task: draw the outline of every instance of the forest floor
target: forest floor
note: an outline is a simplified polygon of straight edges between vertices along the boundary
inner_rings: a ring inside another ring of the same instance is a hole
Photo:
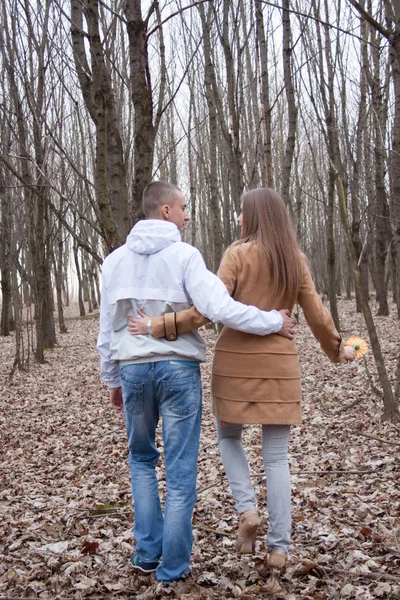
[[[293,538],[288,569],[281,578],[269,573],[264,564],[267,519],[265,482],[260,455],[261,443],[259,427],[248,426],[244,434],[262,521],[254,556],[238,555],[234,548],[238,520],[220,461],[210,406],[210,368],[215,337],[212,330],[202,330],[208,344],[208,362],[203,367],[204,412],[199,460],[198,499],[194,515],[194,540],[191,578],[164,588],[153,576],[139,575],[128,562],[133,550],[131,493],[123,418],[109,406],[107,389],[100,383],[95,346],[98,328],[98,315],[79,320],[71,307],[68,311],[68,334],[59,335],[56,349],[46,352],[46,365],[31,364],[28,372],[17,372],[8,380],[14,357],[14,337],[0,339],[0,598],[116,598],[196,600],[234,598],[249,600],[262,598],[371,599],[393,600],[400,597],[400,427],[381,422],[382,402],[370,385],[366,367],[376,385],[376,375],[371,352],[360,361],[335,367],[323,355],[301,316],[297,339],[303,374],[304,424],[292,428],[290,450],[293,491]],[[400,347],[400,324],[394,317],[376,318],[387,366],[393,380]],[[367,334],[353,302],[341,300],[339,306],[343,336]],[[160,489],[165,492],[162,459],[159,468]]]

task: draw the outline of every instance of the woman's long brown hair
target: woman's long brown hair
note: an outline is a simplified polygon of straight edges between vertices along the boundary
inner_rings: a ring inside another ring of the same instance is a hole
[[[290,217],[282,200],[277,192],[270,188],[259,188],[243,193],[242,198],[242,237],[237,243],[253,241],[259,246],[266,259],[266,263],[270,273],[269,285],[272,293],[284,296],[289,302],[294,304],[298,294],[301,282],[301,270],[300,253],[296,237]]]

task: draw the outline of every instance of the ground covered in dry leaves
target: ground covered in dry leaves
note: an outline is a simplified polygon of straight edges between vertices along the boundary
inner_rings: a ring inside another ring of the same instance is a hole
[[[0,598],[118,598],[157,599],[292,598],[396,599],[400,597],[400,494],[399,477],[400,427],[381,423],[381,400],[371,388],[365,367],[376,384],[372,355],[352,365],[334,366],[323,356],[301,317],[297,338],[303,373],[304,405],[304,425],[292,429],[290,450],[293,490],[293,544],[287,573],[278,578],[264,567],[265,533],[267,525],[265,480],[262,469],[260,431],[256,426],[247,427],[245,437],[262,520],[255,556],[238,556],[234,548],[237,517],[220,462],[210,407],[210,364],[215,337],[211,330],[203,332],[208,342],[208,363],[203,367],[204,415],[199,459],[198,500],[194,516],[193,576],[166,589],[151,576],[138,575],[128,564],[134,546],[131,531],[133,516],[123,419],[109,407],[107,389],[99,382],[96,343],[98,318],[75,319],[71,309],[67,335],[59,335],[57,349],[46,352],[46,365],[32,364],[28,373],[17,372],[10,383],[7,379],[14,359],[14,338],[0,339],[1,376],[0,429]],[[393,379],[400,345],[399,324],[394,318],[377,318],[384,352]],[[352,302],[340,301],[340,313],[344,335],[357,334],[366,337],[365,327]],[[159,469],[160,487],[165,493],[163,465]]]

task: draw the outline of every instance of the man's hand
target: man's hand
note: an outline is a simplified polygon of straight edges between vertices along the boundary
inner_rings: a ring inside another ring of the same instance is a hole
[[[109,393],[110,401],[111,405],[115,408],[117,412],[123,412],[123,404],[122,389],[123,388],[120,387],[116,388],[110,388]]]
[[[277,333],[289,339],[294,339],[295,330],[297,323],[296,319],[290,315],[290,310],[284,309],[279,311],[282,317],[283,321],[281,329]]]

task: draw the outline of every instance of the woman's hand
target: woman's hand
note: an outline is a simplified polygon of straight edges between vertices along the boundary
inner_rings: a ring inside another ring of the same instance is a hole
[[[147,335],[146,324],[152,319],[140,309],[138,309],[138,313],[142,318],[128,317],[128,332],[132,335]]]
[[[343,360],[348,362],[350,361],[354,361],[355,359],[355,353],[353,347],[349,346],[345,346],[344,349],[343,356]]]

